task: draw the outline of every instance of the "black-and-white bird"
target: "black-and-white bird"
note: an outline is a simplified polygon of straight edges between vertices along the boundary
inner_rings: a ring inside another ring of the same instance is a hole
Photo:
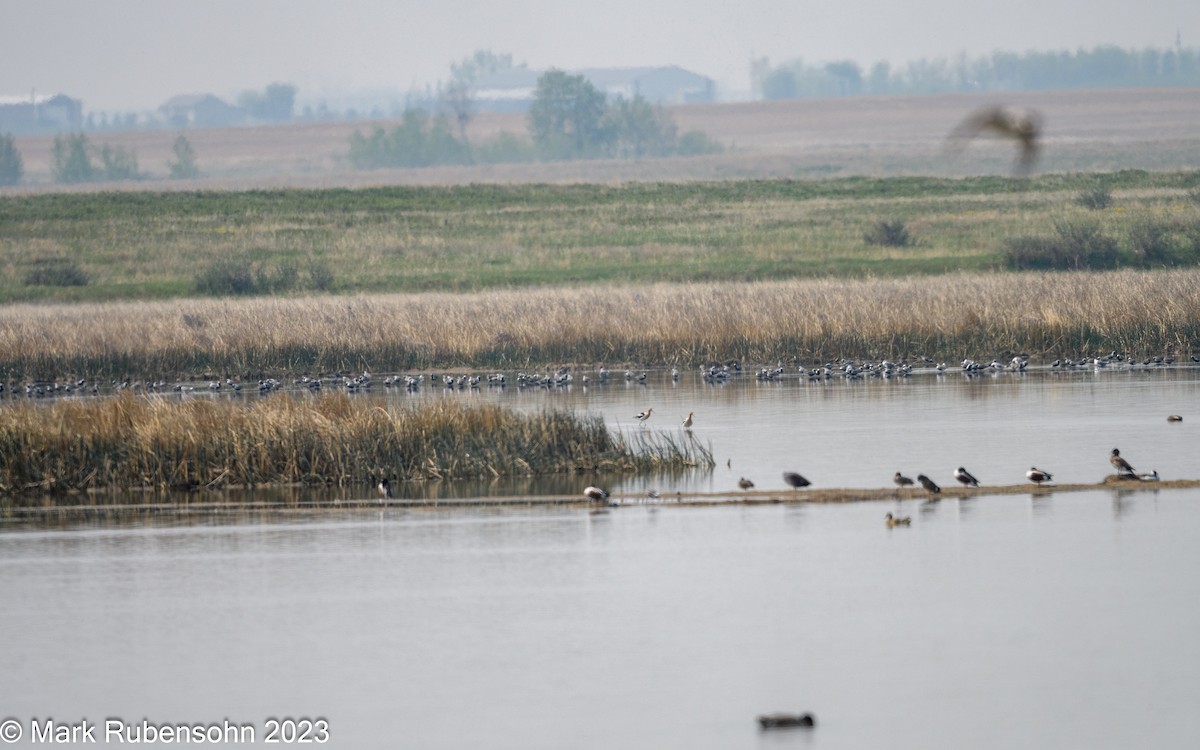
[[[803,476],[794,472],[783,472],[783,480],[790,486],[794,488],[802,488],[810,485],[810,482]]]
[[[1045,481],[1050,481],[1052,478],[1052,474],[1048,472],[1041,470],[1036,467],[1032,467],[1025,473],[1028,479],[1036,484],[1040,484]]]
[[[1110,462],[1120,475],[1125,475],[1136,476],[1136,472],[1126,459],[1120,456],[1119,449],[1115,448],[1111,451]]]
[[[978,487],[980,482],[969,472],[965,468],[960,466],[955,470],[954,475],[955,479],[965,486],[973,486]]]
[[[380,496],[381,500],[386,499],[393,499],[393,493],[390,481],[388,478],[384,478],[377,484],[376,489]]]
[[[647,408],[645,411],[641,412],[635,417],[639,422],[644,424],[650,417],[653,411],[653,408]]]
[[[917,479],[925,489],[927,491],[932,494],[938,494],[941,490],[939,486],[930,478],[923,474],[918,474]]]
[[[609,499],[609,493],[605,490],[595,486],[588,486],[583,490],[583,495],[590,500],[595,501],[601,501]]]

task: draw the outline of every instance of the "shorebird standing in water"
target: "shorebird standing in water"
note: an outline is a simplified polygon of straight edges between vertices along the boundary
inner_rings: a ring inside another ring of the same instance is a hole
[[[955,479],[964,485],[964,487],[969,486],[979,487],[979,481],[969,472],[965,468],[960,466],[955,470],[954,475]]]
[[[376,488],[380,496],[381,501],[384,500],[393,498],[393,493],[389,478],[383,478],[378,484]]]
[[[1026,473],[1026,477],[1031,481],[1039,485],[1044,481],[1048,481],[1052,479],[1051,473],[1039,469],[1035,467],[1031,467]]]
[[[1120,475],[1126,476],[1136,476],[1136,472],[1126,459],[1122,458],[1118,449],[1114,448],[1111,453],[1110,462]]]
[[[652,413],[653,409],[648,407],[645,411],[641,412],[635,417],[640,423],[644,424],[650,417]]]
[[[693,420],[694,412],[689,411],[688,415],[683,419],[682,425],[685,430],[690,430],[693,425]]]

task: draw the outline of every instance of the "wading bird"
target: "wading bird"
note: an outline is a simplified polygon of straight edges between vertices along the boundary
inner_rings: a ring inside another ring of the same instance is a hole
[[[393,493],[389,478],[383,478],[378,484],[376,488],[380,496],[381,500],[386,499],[393,499]]]
[[[978,487],[980,482],[969,472],[965,468],[960,466],[955,470],[954,475],[955,479],[965,486],[973,486]]]
[[[913,479],[903,475],[901,472],[897,471],[891,480],[899,487],[904,487],[913,485]]]
[[[694,422],[693,421],[694,412],[689,411],[688,415],[683,419],[682,425],[685,430],[690,430],[692,427]]]
[[[897,526],[911,526],[911,517],[894,517],[890,512],[886,514],[886,522],[889,529]]]
[[[1039,469],[1035,467],[1031,467],[1026,473],[1026,477],[1031,481],[1039,485],[1044,481],[1048,481],[1052,479],[1052,474],[1048,472]]]
[[[650,417],[652,413],[653,409],[648,407],[645,411],[641,412],[635,417],[640,423],[644,424]]]
[[[1114,448],[1111,453],[1110,462],[1120,475],[1136,476],[1136,472],[1126,459],[1122,458],[1118,449]]]
[[[977,110],[969,115],[950,133],[948,147],[953,152],[961,151],[965,146],[965,142],[985,133],[1015,141],[1018,147],[1018,156],[1014,168],[1014,175],[1023,176],[1031,170],[1039,157],[1042,123],[1040,114],[1033,110],[1012,109],[1002,106],[991,106]]]
[[[783,480],[790,486],[794,488],[802,488],[810,485],[810,482],[806,478],[799,474],[794,472],[783,472]]]

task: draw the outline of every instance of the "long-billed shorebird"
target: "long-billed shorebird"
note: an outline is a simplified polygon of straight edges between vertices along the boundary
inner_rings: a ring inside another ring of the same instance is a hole
[[[791,487],[799,489],[810,485],[810,482],[803,476],[794,472],[783,472],[783,480]]]
[[[645,411],[641,412],[635,417],[640,423],[644,424],[650,417],[653,411],[653,408],[647,408]]]
[[[1031,481],[1039,485],[1045,481],[1050,481],[1052,478],[1052,474],[1048,472],[1041,470],[1036,467],[1031,467],[1026,473],[1026,477]]]
[[[685,430],[690,430],[692,427],[694,422],[693,418],[695,412],[689,411],[688,415],[682,420],[682,425]]]
[[[954,475],[955,479],[965,486],[973,486],[978,487],[980,482],[969,472],[965,468],[960,466],[955,470]]]
[[[1136,472],[1126,459],[1120,456],[1119,449],[1115,448],[1111,451],[1110,462],[1120,475],[1125,475],[1136,476]]]

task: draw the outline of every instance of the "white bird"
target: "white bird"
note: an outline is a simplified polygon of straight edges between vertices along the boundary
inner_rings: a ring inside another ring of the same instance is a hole
[[[1138,475],[1139,479],[1143,481],[1159,481],[1160,478],[1156,469],[1151,473],[1143,473]]]
[[[694,412],[689,411],[688,415],[683,419],[682,425],[684,429],[689,430],[692,428],[694,422],[693,420]]]

